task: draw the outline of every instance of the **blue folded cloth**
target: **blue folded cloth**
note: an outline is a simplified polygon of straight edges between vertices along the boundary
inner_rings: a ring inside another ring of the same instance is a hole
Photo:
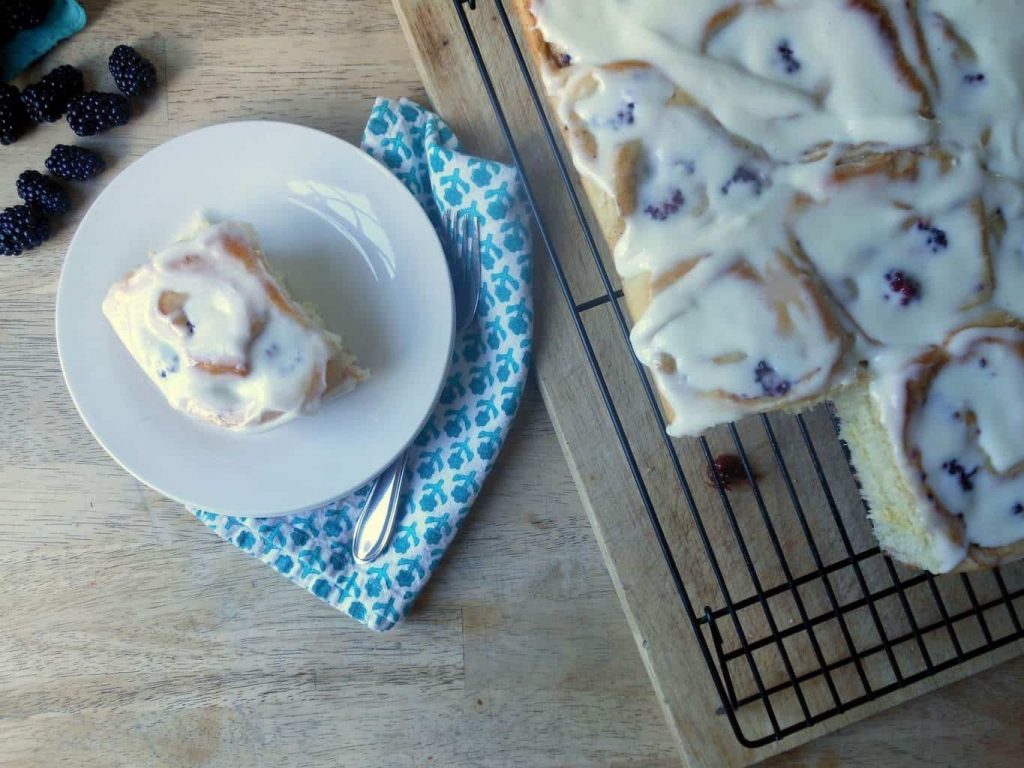
[[[4,46],[0,47],[0,67],[5,81],[13,79],[34,61],[42,56],[59,42],[73,35],[85,27],[86,19],[85,10],[74,0],[54,0],[52,7],[42,24],[35,28],[19,32]]]
[[[359,564],[351,556],[351,534],[369,487],[313,513],[277,518],[232,517],[194,510],[194,514],[220,536],[264,562],[323,601],[378,631],[390,629],[407,613],[457,533],[503,445],[520,400],[530,362],[533,325],[530,230],[522,186],[512,167],[461,153],[457,138],[438,116],[410,101],[378,98],[361,140],[363,149],[388,167],[416,197],[437,227],[442,214],[451,209],[479,220],[481,231],[482,289],[476,320],[456,338],[451,364],[439,403],[410,450],[409,475],[399,523],[390,548],[374,564]]]

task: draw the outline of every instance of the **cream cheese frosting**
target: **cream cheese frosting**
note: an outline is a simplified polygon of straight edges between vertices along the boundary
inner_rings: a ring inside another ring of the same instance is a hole
[[[1018,406],[1024,387],[1024,333],[1018,327],[968,327],[953,334],[941,347],[932,348],[911,362],[883,355],[871,386],[904,476],[918,499],[918,508],[933,536],[932,551],[939,571],[951,570],[963,560],[969,546],[999,547],[1024,538],[1024,411]],[[952,531],[954,535],[936,535],[943,531]]]
[[[283,424],[300,414],[315,411],[325,394],[346,391],[366,375],[343,348],[339,337],[323,330],[311,312],[293,302],[267,267],[251,226],[230,221],[212,225],[199,220],[191,234],[162,251],[110,288],[102,308],[123,344],[174,408],[222,426],[241,431],[259,430]]]
[[[651,294],[630,338],[638,358],[649,367],[667,406],[673,436],[691,435],[746,414],[811,402],[856,380],[868,380],[925,514],[960,518],[965,536],[936,543],[948,568],[963,558],[969,544],[993,548],[1024,539],[1017,468],[1024,450],[1024,431],[1008,427],[1023,419],[1024,368],[1015,350],[1024,311],[1024,38],[1018,31],[1022,7],[1012,0],[630,0],[531,0],[528,6],[551,55],[542,75],[568,133],[574,161],[582,174],[616,200],[623,227],[614,244],[615,265],[624,279],[647,277]],[[922,400],[904,395],[927,372],[930,395]],[[920,362],[931,354],[945,361],[938,373]],[[965,420],[950,420],[952,402]]]

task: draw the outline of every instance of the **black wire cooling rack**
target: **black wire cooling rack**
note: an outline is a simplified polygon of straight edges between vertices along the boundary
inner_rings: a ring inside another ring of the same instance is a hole
[[[1024,638],[1018,610],[1024,611],[1024,564],[998,570],[938,577],[897,565],[874,545],[848,463],[836,470],[840,447],[828,409],[795,416],[763,416],[727,426],[718,436],[685,442],[668,438],[654,389],[635,356],[628,371],[659,429],[659,450],[682,507],[657,502],[632,436],[613,391],[613,380],[597,348],[590,312],[605,311],[611,326],[628,341],[629,323],[620,305],[622,294],[605,262],[574,180],[502,0],[451,0],[509,152],[523,177],[537,225],[627,465],[677,592],[735,736],[746,748],[766,745]],[[560,256],[513,130],[474,28],[486,12],[491,30],[502,29],[546,143],[593,264],[602,291],[581,301]],[[746,483],[741,495],[717,471],[712,440],[738,458]],[[685,558],[666,529],[688,526]],[[708,482],[692,480],[702,468]]]

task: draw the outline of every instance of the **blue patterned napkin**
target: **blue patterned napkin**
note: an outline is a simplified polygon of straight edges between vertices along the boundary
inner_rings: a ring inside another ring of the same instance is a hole
[[[322,600],[375,630],[389,630],[408,612],[459,529],[499,453],[519,404],[531,356],[532,320],[530,232],[521,184],[513,168],[460,153],[458,139],[440,118],[409,100],[377,99],[361,143],[364,150],[387,166],[415,195],[437,227],[441,214],[451,208],[478,219],[481,227],[482,291],[476,321],[456,337],[451,366],[438,405],[411,449],[402,516],[389,550],[371,565],[353,562],[350,539],[368,487],[313,513],[281,518],[226,517],[194,510],[194,514],[220,536],[263,561]]]
[[[41,25],[35,28],[19,32],[4,46],[0,46],[0,69],[3,81],[11,80],[38,58],[42,56],[59,42],[75,34],[86,25],[86,13],[75,0],[55,0],[47,16]]]

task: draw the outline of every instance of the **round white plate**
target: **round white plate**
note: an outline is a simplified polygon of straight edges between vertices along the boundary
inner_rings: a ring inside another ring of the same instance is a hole
[[[270,516],[308,509],[350,492],[384,469],[418,433],[440,394],[453,342],[453,302],[449,275],[439,241],[424,211],[391,173],[359,149],[325,133],[295,125],[271,122],[236,122],[209,127],[179,137],[149,152],[118,176],[99,197],[81,223],[66,256],[57,297],[56,333],[61,363],[68,388],[86,424],[110,455],[145,484],[185,504],[224,514]],[[263,433],[238,435],[194,420],[172,409],[115,336],[100,308],[109,285],[171,242],[197,210],[214,220],[236,219],[254,224],[267,256],[297,300],[313,302],[330,330],[340,333],[372,377],[352,392],[325,403],[319,412]]]

